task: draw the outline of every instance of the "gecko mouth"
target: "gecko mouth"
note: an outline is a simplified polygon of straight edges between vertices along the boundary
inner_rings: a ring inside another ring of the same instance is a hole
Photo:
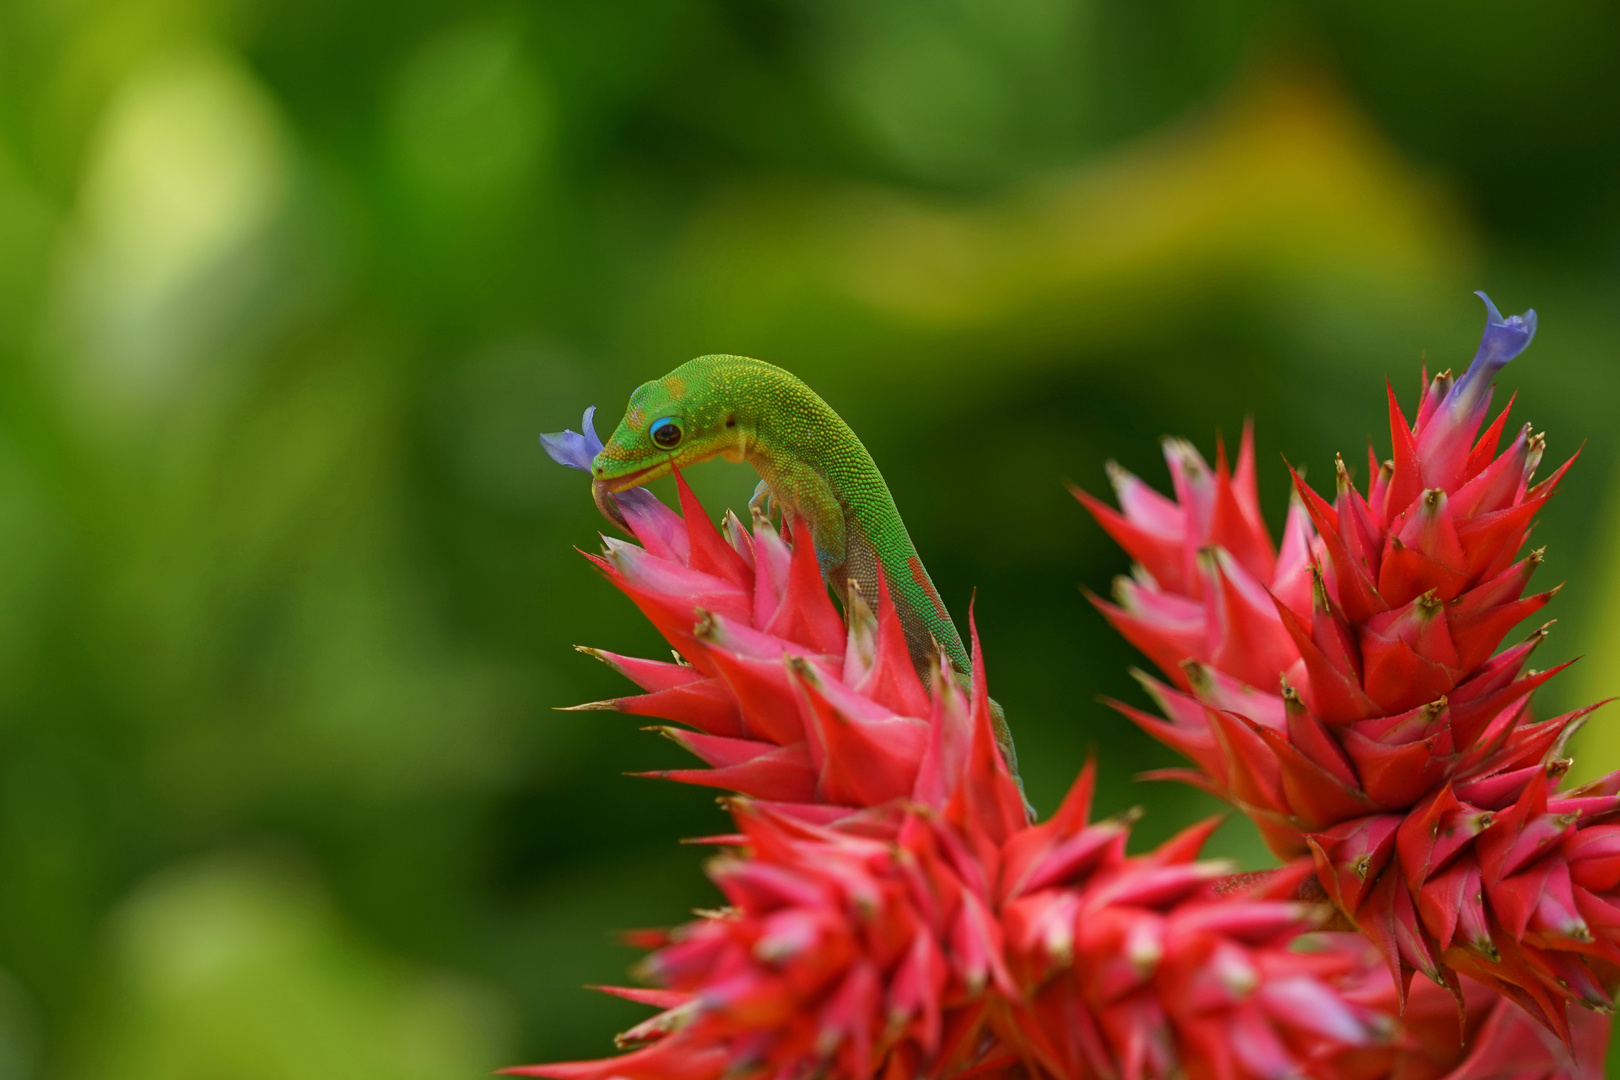
[[[594,479],[593,486],[602,488],[605,492],[615,493],[641,486],[651,480],[656,479],[671,468],[672,463],[669,459],[619,476]]]

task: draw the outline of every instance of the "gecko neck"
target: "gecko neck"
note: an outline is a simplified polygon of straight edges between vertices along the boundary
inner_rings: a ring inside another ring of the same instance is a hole
[[[821,397],[789,372],[761,362],[739,360],[734,369],[715,372],[715,383],[737,404],[739,425],[744,432],[737,454],[754,466],[786,510],[810,520],[824,574],[836,591],[843,592],[852,581],[869,603],[876,605],[879,573],[885,577],[907,635],[908,647],[920,671],[927,669],[936,648],[943,648],[959,671],[966,671],[968,659],[957,632],[921,562],[880,470],[854,432]]]

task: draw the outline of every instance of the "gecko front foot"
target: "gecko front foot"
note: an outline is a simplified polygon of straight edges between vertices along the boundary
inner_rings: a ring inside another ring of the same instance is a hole
[[[758,483],[748,505],[752,516],[768,519],[772,515],[773,501],[773,495],[768,482],[762,479]]]

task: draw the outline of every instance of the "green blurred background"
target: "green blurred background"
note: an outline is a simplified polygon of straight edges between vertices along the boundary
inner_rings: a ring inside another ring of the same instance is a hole
[[[1125,561],[1061,488],[1066,477],[1100,491],[1107,456],[1163,484],[1157,437],[1258,426],[1264,496],[1281,518],[1285,455],[1320,476],[1382,435],[1384,376],[1411,402],[1420,367],[1466,363],[1483,322],[1476,287],[1510,311],[1538,308],[1541,336],[1505,378],[1558,456],[1586,450],[1535,539],[1550,546],[1545,584],[1568,578],[1550,656],[1590,655],[1543,698],[1547,710],[1620,691],[1620,507],[1613,418],[1620,403],[1620,9],[1602,0],[1461,3],[1079,0],[538,0],[525,4],[260,0],[0,0],[0,1079],[466,1078],[512,1062],[598,1053],[642,1010],[579,989],[619,978],[634,959],[609,929],[672,922],[709,898],[697,852],[675,842],[720,825],[711,793],[621,776],[681,758],[629,717],[549,710],[625,689],[571,643],[659,655],[656,637],[574,551],[602,528],[581,477],[547,463],[535,441],[597,403],[609,428],[633,386],[700,352],[747,353],[791,367],[843,412],[882,464],[933,576],[960,617],[975,586],[994,690],[1015,724],[1033,801],[1050,810],[1089,749],[1101,756],[1103,811],[1145,804],[1144,844],[1212,810],[1200,796],[1131,776],[1174,760],[1096,702],[1099,693],[1141,700],[1125,669],[1137,661],[1075,589],[1103,589]],[[746,501],[753,475],[717,462],[692,476],[712,508]],[[1599,713],[1580,770],[1620,766],[1620,734]],[[1260,866],[1252,832],[1231,825],[1215,848]]]

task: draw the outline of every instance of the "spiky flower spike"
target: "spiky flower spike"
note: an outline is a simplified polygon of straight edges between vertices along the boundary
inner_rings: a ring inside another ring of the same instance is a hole
[[[1255,818],[1272,848],[1283,858],[1310,852],[1322,885],[1339,909],[1377,944],[1404,989],[1414,969],[1451,986],[1462,971],[1509,995],[1567,1039],[1566,1001],[1608,1010],[1620,947],[1620,825],[1603,823],[1620,807],[1620,773],[1576,791],[1557,793],[1563,741],[1587,709],[1536,723],[1528,695],[1553,674],[1525,668],[1546,629],[1497,654],[1507,631],[1546,604],[1552,592],[1523,595],[1541,552],[1519,557],[1533,519],[1569,465],[1535,483],[1545,440],[1525,425],[1498,455],[1506,410],[1475,440],[1491,402],[1490,379],[1534,336],[1534,312],[1503,320],[1487,298],[1489,321],[1477,356],[1460,380],[1445,372],[1429,382],[1412,425],[1389,393],[1393,458],[1380,464],[1370,453],[1368,489],[1358,492],[1340,460],[1334,500],[1322,499],[1298,478],[1280,553],[1275,552],[1258,513],[1251,434],[1246,430],[1235,471],[1219,454],[1213,471],[1186,442],[1167,442],[1175,501],[1116,468],[1119,513],[1082,494],[1081,500],[1139,564],[1135,578],[1119,583],[1116,605],[1097,601],[1106,616],[1165,671],[1172,685],[1143,677],[1167,720],[1120,707],[1146,730],[1188,755],[1201,769],[1182,776],[1223,795]]]
[[[585,648],[640,686],[646,693],[577,706],[669,720],[685,726],[658,728],[709,766],[654,774],[678,781],[720,787],[769,802],[803,819],[822,823],[912,793],[924,758],[931,719],[943,705],[916,674],[894,606],[885,595],[877,599],[878,617],[856,596],[845,624],[823,583],[812,543],[789,543],[765,518],[756,516],[750,531],[732,514],[716,529],[682,477],[676,474],[682,516],[639,488],[618,496],[618,512],[641,545],[605,537],[602,556],[587,556],[655,625],[679,655],[675,662],[641,659]],[[561,463],[586,470],[599,444],[586,414],[583,434],[548,435],[547,450]]]
[[[831,827],[750,799],[730,801],[738,832],[708,870],[730,906],[663,936],[642,970],[660,989],[611,991],[665,1010],[619,1038],[630,1052],[617,1058],[510,1070],[557,1080],[772,1080],[949,1077],[1207,1077],[1228,1080],[1338,1075],[1334,1064],[1390,1044],[1388,1007],[1350,1003],[1336,989],[1359,973],[1353,954],[1299,952],[1291,947],[1315,922],[1311,907],[1281,898],[1298,880],[1269,879],[1259,888],[1221,892],[1214,884],[1230,867],[1194,860],[1210,825],[1195,828],[1147,857],[1127,857],[1124,821],[1089,822],[1092,771],[1088,766],[1052,821],[1032,827],[996,745],[976,634],[971,705],[949,679],[941,682],[914,782],[907,794]]]

